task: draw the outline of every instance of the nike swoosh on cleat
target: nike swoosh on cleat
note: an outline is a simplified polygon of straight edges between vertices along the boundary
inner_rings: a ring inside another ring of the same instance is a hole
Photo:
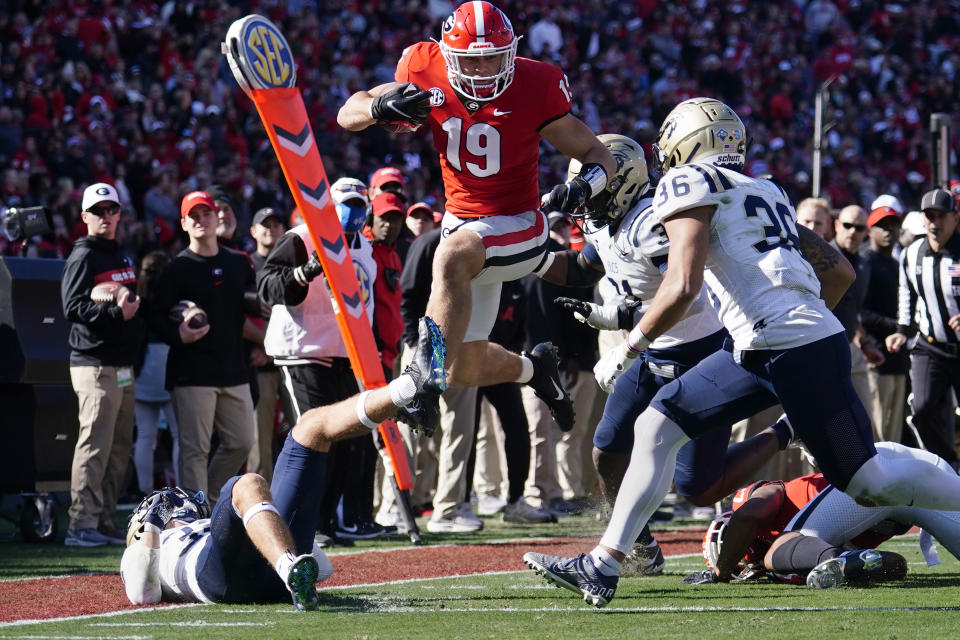
[[[557,393],[556,400],[563,400],[564,398],[564,394],[562,388],[561,388],[557,385],[555,381],[551,380],[551,383],[554,387]]]

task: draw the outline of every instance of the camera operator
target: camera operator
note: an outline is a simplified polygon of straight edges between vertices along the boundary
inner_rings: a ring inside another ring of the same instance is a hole
[[[125,534],[114,525],[112,518],[131,452],[135,404],[133,370],[144,335],[144,325],[138,313],[140,301],[135,294],[136,281],[133,263],[121,251],[115,239],[120,215],[120,205],[116,189],[104,182],[88,186],[83,195],[81,218],[87,227],[88,236],[78,239],[64,267],[61,289],[64,314],[72,324],[69,335],[71,381],[79,402],[79,431],[71,472],[70,526],[64,543],[69,546],[90,547],[125,543]],[[93,288],[102,284],[120,285],[107,299]]]

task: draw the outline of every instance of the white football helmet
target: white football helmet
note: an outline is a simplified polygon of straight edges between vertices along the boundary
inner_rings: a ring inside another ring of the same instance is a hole
[[[623,217],[637,201],[650,188],[650,183],[644,150],[640,144],[628,137],[617,134],[602,134],[596,137],[610,152],[617,164],[616,173],[608,179],[605,188],[598,194],[589,200],[584,211],[577,211],[570,215],[576,219],[590,220],[596,227],[600,228]],[[577,159],[571,159],[568,168],[568,181],[579,174],[582,165]]]
[[[480,101],[489,101],[501,95],[512,82],[515,71],[515,62],[518,40],[506,15],[491,3],[483,1],[469,1],[460,5],[443,23],[439,47],[445,61],[448,79],[452,87],[465,96]],[[491,76],[478,76],[465,73],[461,64],[462,57],[501,55],[499,70]]]
[[[133,542],[134,538],[148,520],[162,529],[169,521],[174,520],[189,522],[210,517],[211,509],[202,490],[191,494],[179,487],[165,487],[151,493],[144,498],[131,513],[129,517],[126,540],[128,546]]]
[[[657,169],[661,175],[673,167],[696,162],[705,162],[742,171],[747,145],[747,136],[745,126],[739,117],[730,107],[716,99],[699,97],[683,101],[668,114],[659,131],[653,151]]]
[[[733,515],[733,511],[727,511],[717,515],[710,524],[704,535],[702,543],[702,553],[708,567],[715,572],[717,571],[717,562],[719,558],[722,546],[724,530]]]

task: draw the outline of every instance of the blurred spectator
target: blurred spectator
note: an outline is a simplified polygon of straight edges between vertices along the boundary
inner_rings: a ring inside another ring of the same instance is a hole
[[[828,242],[834,239],[834,223],[829,204],[824,198],[806,198],[796,206],[797,222],[813,231]]]
[[[924,194],[920,205],[926,220],[927,233],[904,250],[899,281],[898,331],[886,337],[886,348],[894,354],[904,347],[909,337],[918,335],[911,351],[912,421],[925,448],[947,460],[955,469],[959,465],[955,445],[955,427],[952,412],[947,420],[943,419],[944,398],[951,387],[960,398],[960,314],[954,314],[960,299],[953,285],[955,274],[960,274],[960,236],[957,232],[958,220],[957,204],[950,192],[943,189],[935,189]]]
[[[335,403],[358,393],[357,378],[350,364],[345,343],[339,331],[325,278],[308,229],[304,223],[287,231],[276,244],[257,276],[260,300],[272,308],[265,343],[267,353],[280,367],[288,393],[292,396],[295,420],[311,408]],[[372,480],[359,471],[374,448],[369,435],[333,443],[328,460],[325,490],[321,497],[321,521],[317,524],[322,546],[330,545],[338,538],[346,541],[383,535],[386,529],[372,521]],[[374,287],[378,275],[371,245],[360,231],[366,219],[368,205],[366,184],[352,178],[342,178],[331,185],[331,192],[349,248],[351,259],[358,276],[368,319],[372,324],[375,316]],[[376,450],[371,453],[375,464]]]
[[[267,355],[263,346],[256,345],[251,348],[250,363],[256,367],[258,397],[255,408],[257,425],[256,441],[247,459],[247,471],[257,473],[270,482],[273,474],[273,441],[278,402],[282,387],[282,377],[272,358]],[[269,207],[258,210],[253,217],[250,234],[256,243],[256,249],[250,256],[256,273],[261,271],[270,253],[285,231],[283,220],[279,213]],[[269,320],[271,307],[263,305],[262,317],[253,320],[263,329],[264,319]]]
[[[589,422],[594,399],[599,390],[592,374],[593,366],[597,360],[597,331],[575,319],[572,314],[562,313],[554,303],[555,298],[564,296],[593,301],[593,288],[570,288],[552,284],[531,274],[523,280],[527,298],[527,349],[541,342],[550,342],[558,348],[561,378],[574,403],[576,418],[572,430],[561,433],[552,421],[546,404],[536,396],[530,387],[523,388],[523,399],[533,447],[530,472],[525,493],[528,502],[533,506],[547,510],[557,516],[575,515],[581,512],[585,503],[585,452],[590,449],[592,441]],[[550,235],[547,248],[548,252],[563,251],[570,247],[570,219],[562,213],[554,212],[549,215]]]
[[[171,436],[172,447],[171,452],[172,472],[171,477],[165,478],[160,486],[173,486],[177,485],[176,472],[179,462],[179,442],[178,427],[169,391],[165,387],[166,370],[169,347],[158,335],[148,328],[141,361],[137,370],[135,391],[136,440],[134,448],[134,459],[139,490],[145,496],[157,488],[155,480],[155,454],[161,417]],[[149,305],[157,280],[170,261],[170,257],[164,251],[152,251],[141,260],[137,286],[137,295]]]
[[[897,331],[897,296],[899,277],[899,263],[892,255],[900,232],[900,216],[892,206],[884,205],[879,205],[872,210],[868,219],[870,243],[865,256],[869,266],[870,277],[861,312],[861,321],[865,330],[884,354],[884,362],[868,370],[869,375],[875,380],[878,395],[879,411],[874,424],[874,434],[877,441],[900,442],[904,419],[904,410],[906,399],[906,376],[909,366],[906,352],[891,353],[885,348],[884,339]]]
[[[120,202],[116,191],[110,184],[98,183],[87,187],[83,194],[81,219],[87,225],[88,235],[78,240],[64,266],[61,291],[64,314],[71,325],[69,338],[71,381],[79,403],[79,432],[72,462],[70,523],[65,542],[67,546],[93,547],[108,544],[125,544],[125,533],[117,528],[112,519],[128,464],[132,444],[135,401],[133,367],[137,360],[144,335],[143,322],[138,313],[140,300],[136,295],[136,277],[132,261],[120,252],[115,238],[120,217]],[[105,292],[93,292],[97,285],[120,285]]]
[[[413,237],[418,237],[436,228],[436,216],[432,209],[424,202],[419,202],[410,206],[407,210],[405,221],[406,228],[411,233]]]
[[[373,246],[373,256],[377,266],[377,278],[374,284],[374,298],[376,302],[374,318],[374,327],[383,366],[387,376],[391,378],[404,327],[400,312],[401,296],[400,280],[402,265],[395,248],[396,241],[404,225],[405,207],[403,198],[391,192],[383,192],[373,198],[369,223],[364,229],[364,234]]]
[[[216,204],[208,193],[197,191],[185,195],[181,203],[181,226],[189,237],[189,246],[178,254],[160,276],[148,315],[150,325],[170,346],[167,365],[166,388],[171,389],[180,438],[180,462],[177,476],[181,486],[204,491],[214,503],[223,483],[238,471],[246,460],[255,438],[254,410],[243,347],[244,295],[255,283],[253,268],[246,255],[218,244]],[[171,311],[179,301],[192,301],[206,313],[209,323],[196,329]],[[211,457],[211,440],[215,431],[220,443]]]
[[[851,351],[851,376],[858,395],[873,423],[878,421],[879,401],[876,383],[868,374],[868,365],[882,365],[884,357],[876,342],[863,328],[860,317],[870,278],[869,263],[860,253],[860,248],[867,235],[867,212],[858,205],[849,205],[841,209],[834,223],[835,236],[832,243],[851,264],[856,272],[856,279],[832,311],[844,327]]]

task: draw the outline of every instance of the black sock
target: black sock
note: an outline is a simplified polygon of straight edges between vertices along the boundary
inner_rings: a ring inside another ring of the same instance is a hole
[[[833,546],[821,539],[810,536],[801,535],[793,538],[775,548],[771,558],[772,570],[781,573],[806,572],[826,560],[837,557],[844,551],[840,548]]]

